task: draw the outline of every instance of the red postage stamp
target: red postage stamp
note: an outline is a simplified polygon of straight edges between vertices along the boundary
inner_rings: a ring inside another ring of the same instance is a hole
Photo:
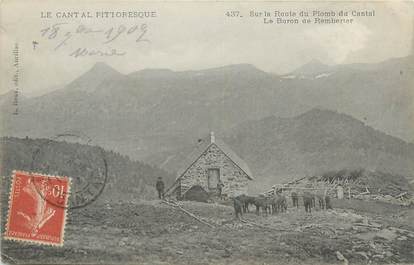
[[[64,232],[68,199],[70,186],[70,180],[66,177],[58,177],[20,171],[14,171],[12,179],[9,201],[9,206],[8,219],[4,238],[12,240],[25,241],[58,246],[62,246],[64,241]]]

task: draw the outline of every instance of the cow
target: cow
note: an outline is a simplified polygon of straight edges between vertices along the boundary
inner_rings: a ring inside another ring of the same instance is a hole
[[[260,209],[262,209],[262,213],[266,213],[266,215],[269,213],[271,213],[272,199],[268,198],[267,198],[264,196],[258,196],[260,197],[255,197],[254,202],[255,207],[256,205],[256,214],[259,215],[260,213]]]
[[[307,212],[311,213],[311,209],[313,206],[314,196],[308,192],[305,192],[303,195],[303,200],[306,213]]]
[[[294,207],[296,206],[298,209],[299,205],[299,198],[297,193],[296,192],[292,192],[291,195],[293,206]]]
[[[317,194],[316,197],[318,201],[319,207],[321,209],[325,209],[325,196],[320,194]]]
[[[316,207],[316,195],[315,194],[311,194],[311,200],[313,209],[314,208]]]
[[[244,213],[249,212],[249,205],[254,204],[255,198],[255,197],[250,196],[243,194],[236,197],[238,200],[242,202],[243,206],[243,211]]]
[[[282,194],[279,196],[281,196],[280,199],[279,207],[282,213],[283,212],[287,211],[287,201],[286,197]]]
[[[275,194],[272,201],[272,208],[273,214],[277,213],[278,212],[283,212],[287,210],[287,201],[285,196],[281,194]]]
[[[326,195],[325,198],[325,208],[328,209],[332,209],[331,201],[329,195]]]

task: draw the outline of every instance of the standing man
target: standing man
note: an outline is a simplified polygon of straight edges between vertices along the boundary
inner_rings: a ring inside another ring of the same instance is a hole
[[[222,199],[222,190],[224,186],[224,185],[221,181],[220,179],[219,182],[217,184],[217,188],[218,198],[221,199]]]
[[[156,188],[158,192],[158,195],[159,199],[163,199],[164,195],[164,182],[163,182],[161,177],[158,177],[158,179],[156,183]]]

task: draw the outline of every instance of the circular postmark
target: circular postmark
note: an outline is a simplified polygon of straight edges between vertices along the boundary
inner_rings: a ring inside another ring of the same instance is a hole
[[[37,191],[40,196],[54,206],[72,209],[84,207],[95,201],[104,190],[108,176],[108,167],[104,151],[101,147],[92,144],[92,140],[86,134],[71,131],[59,134],[49,139],[42,139],[40,145],[33,151],[32,155],[31,172],[37,172],[48,175],[44,180],[36,182],[35,173],[32,174],[32,180],[35,185]],[[67,189],[60,188],[59,183],[67,182],[69,179],[70,183]]]

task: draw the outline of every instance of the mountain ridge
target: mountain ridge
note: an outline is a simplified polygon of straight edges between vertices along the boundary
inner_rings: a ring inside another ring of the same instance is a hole
[[[92,92],[99,88],[103,83],[108,82],[118,81],[120,79],[126,77],[107,64],[103,62],[97,62],[86,72],[71,82],[66,86],[66,89],[74,89],[88,92]]]
[[[297,75],[301,77],[309,77],[317,75],[323,73],[332,71],[331,69],[337,66],[331,66],[323,63],[319,60],[315,59],[313,59],[308,62],[294,70],[289,73],[288,75]]]
[[[76,130],[84,132],[104,147],[129,155],[135,159],[144,159],[153,155],[182,147],[209,131],[224,132],[246,121],[263,119],[272,115],[287,118],[294,117],[311,109],[316,106],[348,114],[376,129],[411,142],[414,129],[409,121],[414,120],[414,107],[411,98],[413,80],[412,69],[409,58],[396,59],[373,66],[374,70],[362,71],[346,68],[339,69],[334,74],[311,79],[303,79],[297,78],[287,79],[264,72],[249,64],[234,65],[229,67],[231,74],[227,74],[228,70],[211,70],[213,74],[203,74],[204,70],[177,72],[163,69],[143,71],[137,78],[122,74],[103,64],[97,64],[86,73],[60,90],[35,98],[29,98],[19,105],[19,115],[12,115],[6,106],[2,120],[1,134],[23,137],[47,137],[68,130]],[[99,73],[109,71],[108,76]]]
[[[316,108],[291,118],[282,118],[274,116],[266,117],[260,120],[247,121],[238,125],[225,133],[215,136],[223,139],[249,166],[258,181],[253,184],[253,191],[263,190],[267,186],[305,176],[320,175],[331,170],[356,169],[363,168],[370,170],[404,175],[407,179],[414,179],[414,166],[411,162],[414,158],[414,144],[386,134],[374,129],[349,115],[320,108]],[[180,163],[192,150],[191,146],[196,145],[196,138],[193,143],[168,152],[157,154],[148,159],[152,164],[160,165],[168,171],[173,172],[179,168]]]

